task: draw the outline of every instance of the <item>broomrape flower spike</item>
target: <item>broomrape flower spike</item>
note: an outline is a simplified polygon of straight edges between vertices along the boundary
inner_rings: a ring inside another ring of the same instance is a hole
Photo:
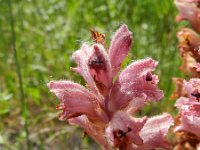
[[[87,84],[87,88],[71,81],[52,81],[47,84],[49,88],[58,98],[61,104],[56,108],[62,110],[59,116],[60,120],[67,120],[72,125],[78,125],[92,138],[105,149],[109,150],[111,149],[130,150],[159,148],[169,148],[169,145],[166,140],[165,137],[171,125],[173,125],[173,119],[169,114],[165,113],[161,115],[150,118],[145,117],[139,118],[132,117],[133,115],[150,101],[159,101],[163,96],[163,92],[157,87],[158,81],[158,77],[153,72],[158,63],[154,59],[148,58],[133,62],[119,73],[122,62],[128,54],[132,44],[132,34],[128,29],[126,25],[122,25],[113,36],[110,47],[107,49],[105,45],[104,36],[99,40],[97,39],[93,41],[102,41],[100,42],[96,42],[92,45],[90,45],[83,43],[80,49],[73,53],[72,57],[76,62],[78,66],[72,69],[81,75],[85,80]],[[94,37],[99,39],[99,36]],[[99,32],[97,35],[101,35]]]

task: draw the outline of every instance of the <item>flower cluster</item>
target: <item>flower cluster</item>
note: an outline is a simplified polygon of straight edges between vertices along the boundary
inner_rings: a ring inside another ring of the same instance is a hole
[[[175,107],[177,107],[179,111],[179,116],[178,118],[179,120],[176,127],[175,127],[174,131],[179,133],[177,135],[180,142],[179,143],[175,148],[176,149],[184,149],[184,141],[194,141],[189,143],[192,144],[189,146],[196,148],[196,149],[200,148],[200,143],[199,145],[200,137],[200,79],[198,78],[192,78],[194,79],[190,79],[189,82],[184,81],[184,88],[187,93],[187,97],[180,97],[176,102]],[[179,131],[185,131],[183,132],[178,132]]]
[[[177,37],[179,42],[179,46],[178,46],[182,62],[182,64],[180,68],[180,70],[187,74],[191,77],[199,78],[200,76],[200,37],[198,33],[200,32],[200,7],[199,9],[200,4],[200,0],[174,0],[175,4],[179,11],[179,13],[175,19],[179,22],[183,20],[188,20],[194,29],[195,31],[191,29],[187,28],[183,28],[177,33]],[[176,89],[171,98],[173,99],[178,97],[183,96],[186,94],[183,87],[183,80],[185,79],[179,78],[173,78],[173,80],[176,86]]]
[[[179,49],[182,60],[182,65],[180,68],[183,72],[187,73],[192,79],[187,82],[181,78],[175,78],[173,79],[176,85],[176,89],[172,97],[173,98],[179,98],[176,102],[175,106],[179,111],[178,115],[175,119],[176,123],[174,130],[176,134],[176,143],[173,150],[188,149],[200,149],[200,104],[199,100],[200,96],[200,43],[200,37],[198,33],[200,33],[200,0],[175,0],[175,3],[179,11],[179,15],[176,17],[177,21],[188,20],[195,31],[187,28],[180,29],[182,30],[177,33],[177,35],[179,42]]]
[[[200,10],[199,5],[200,7],[200,1],[198,0],[175,0],[175,3],[179,11],[179,14],[176,19],[178,22],[184,20],[188,20],[192,26],[195,31],[187,28],[180,29],[182,30],[178,32],[177,35],[179,42],[179,48],[182,60],[182,66],[180,67],[182,71],[183,71],[190,74],[193,77],[200,77],[200,74],[198,69],[197,68],[199,62],[200,64],[200,36],[197,34],[200,33]],[[194,32],[197,31],[198,33]]]
[[[163,96],[163,92],[157,87],[158,81],[158,77],[153,72],[158,63],[154,59],[148,58],[133,62],[120,72],[120,69],[122,62],[127,55],[132,45],[132,34],[128,29],[126,25],[122,25],[114,35],[109,48],[107,49],[105,45],[105,41],[101,42],[97,39],[93,45],[89,45],[84,42],[80,49],[73,53],[73,58],[76,62],[78,66],[72,69],[81,75],[86,82],[86,87],[71,81],[52,81],[48,83],[49,90],[57,96],[60,101],[60,105],[56,108],[62,110],[59,117],[62,120],[66,120],[73,125],[79,125],[85,132],[105,149],[112,149],[131,150],[133,149],[138,150],[160,148],[169,148],[169,145],[166,139],[166,136],[171,125],[173,125],[173,119],[169,114],[165,113],[159,116],[155,116],[150,118],[146,117],[138,118],[132,116],[150,101],[159,101]]]

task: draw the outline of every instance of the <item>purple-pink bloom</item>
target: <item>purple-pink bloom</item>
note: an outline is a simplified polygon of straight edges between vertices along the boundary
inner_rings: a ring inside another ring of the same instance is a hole
[[[175,4],[177,8],[179,11],[179,13],[177,17],[176,16],[176,21],[180,22],[180,21],[184,20],[188,20],[193,28],[198,32],[200,32],[200,12],[199,5],[200,1],[198,0],[175,0]]]
[[[168,149],[170,148],[170,144],[167,142],[166,137],[167,134],[170,127],[173,123],[174,122],[172,118],[169,114],[165,113],[164,114],[157,116],[156,116],[149,118],[140,132],[140,136],[142,137],[143,141],[143,145],[137,147],[137,150],[146,150],[153,149],[156,147],[158,147]]]
[[[199,103],[200,97],[200,79],[196,78],[193,78],[188,81],[187,83],[185,80],[184,85],[186,92],[187,90],[188,96],[189,97],[180,97],[177,101],[175,105],[179,110],[180,114],[180,119],[181,123],[175,128],[175,132],[179,131],[183,131],[194,134],[195,135],[198,137],[200,137],[200,101]]]
[[[48,83],[49,90],[57,96],[60,101],[60,105],[56,108],[63,110],[60,114],[60,119],[68,121],[71,125],[79,125],[85,132],[105,149],[111,149],[116,148],[129,150],[130,149],[147,149],[147,147],[152,149],[157,147],[166,148],[168,147],[165,137],[169,128],[173,123],[173,119],[169,114],[165,114],[150,118],[145,117],[141,118],[137,118],[132,116],[133,115],[150,101],[158,101],[163,97],[163,93],[157,86],[159,79],[153,72],[158,63],[154,59],[148,58],[133,62],[123,70],[120,73],[120,68],[123,61],[130,49],[132,44],[132,34],[128,29],[126,25],[122,25],[113,36],[110,48],[106,49],[102,44],[98,43],[91,45],[84,43],[80,49],[73,53],[73,58],[76,62],[78,66],[72,69],[81,75],[86,80],[87,88],[71,81],[52,81]],[[150,127],[153,132],[150,132]]]

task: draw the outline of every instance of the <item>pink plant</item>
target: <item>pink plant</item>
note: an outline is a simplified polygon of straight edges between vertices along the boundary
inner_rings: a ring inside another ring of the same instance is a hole
[[[120,73],[120,69],[122,62],[127,55],[132,45],[132,34],[128,29],[126,25],[122,25],[114,35],[112,39],[110,48],[107,50],[101,43],[96,43],[91,46],[85,43],[84,43],[80,49],[73,53],[73,58],[79,66],[72,69],[81,75],[87,83],[87,88],[71,81],[52,81],[48,83],[49,90],[57,96],[60,101],[60,104],[57,108],[62,110],[60,117],[61,120],[66,120],[73,125],[78,125],[85,130],[86,133],[105,149],[110,149],[117,148],[122,150],[139,149],[152,149],[157,147],[164,148],[170,148],[165,138],[169,128],[173,123],[173,119],[169,114],[165,113],[161,115],[150,118],[145,117],[141,118],[136,118],[131,115],[133,115],[150,101],[159,101],[163,96],[163,92],[157,87],[158,81],[158,77],[152,73],[158,63],[154,59],[148,58],[133,62],[123,70]]]
[[[177,101],[175,105],[179,110],[180,114],[180,118],[181,122],[175,129],[175,131],[183,131],[191,133],[195,135],[200,138],[200,102],[199,104],[200,96],[200,79],[198,78],[193,78],[188,82],[184,81],[184,87],[188,94],[188,97],[180,97]]]

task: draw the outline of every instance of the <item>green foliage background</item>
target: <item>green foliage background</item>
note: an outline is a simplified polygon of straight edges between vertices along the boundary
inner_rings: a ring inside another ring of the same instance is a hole
[[[125,23],[133,33],[134,37],[134,44],[130,52],[129,56],[124,63],[124,67],[132,60],[151,57],[159,61],[159,65],[156,71],[160,78],[160,88],[164,90],[165,98],[160,102],[156,104],[151,104],[141,112],[147,115],[158,114],[164,111],[174,113],[173,108],[173,101],[169,101],[169,97],[173,90],[173,85],[171,79],[174,76],[181,76],[179,69],[180,62],[177,47],[176,31],[178,27],[175,18],[177,12],[172,0],[79,0],[0,0],[0,93],[0,149],[27,149],[22,117],[21,116],[21,103],[20,98],[19,83],[16,72],[16,68],[14,54],[12,46],[12,39],[9,8],[9,4],[12,4],[13,17],[15,22],[14,27],[16,35],[16,47],[21,68],[25,98],[27,109],[29,136],[32,149],[96,149],[98,146],[88,138],[82,139],[82,131],[78,128],[70,127],[64,122],[60,122],[57,118],[58,112],[54,109],[58,102],[55,96],[49,93],[46,84],[51,80],[67,79],[83,83],[81,77],[69,70],[70,66],[75,66],[71,59],[71,55],[73,51],[79,48],[82,42],[91,40],[89,29],[94,28],[106,34],[109,43],[111,37],[116,30],[121,24]]]

